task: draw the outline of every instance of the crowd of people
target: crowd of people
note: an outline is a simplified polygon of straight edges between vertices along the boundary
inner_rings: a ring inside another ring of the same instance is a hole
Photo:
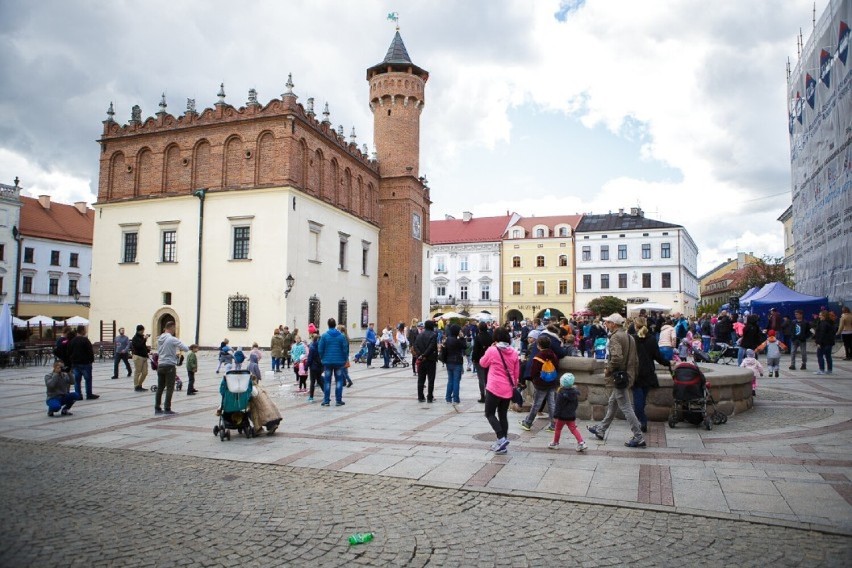
[[[567,426],[582,452],[587,446],[575,422],[578,399],[573,374],[556,372],[562,357],[592,357],[606,359],[606,382],[612,388],[603,420],[588,427],[589,433],[603,440],[618,410],[625,416],[633,435],[624,444],[632,448],[644,448],[648,422],[645,406],[649,390],[659,386],[655,364],[665,367],[691,359],[698,361],[715,349],[736,349],[738,364],[754,373],[753,394],[760,375],[779,376],[780,354],[789,353],[793,370],[799,357],[802,371],[807,369],[808,341],[814,341],[820,375],[833,373],[832,351],[838,336],[844,343],[846,360],[852,360],[852,313],[844,306],[839,322],[832,312],[824,310],[811,322],[798,310],[792,320],[772,310],[763,329],[756,315],[704,314],[697,317],[641,313],[628,321],[617,312],[606,317],[512,322],[449,322],[430,320],[385,325],[379,333],[371,322],[356,355],[350,359],[350,343],[345,327],[330,318],[323,333],[311,322],[304,341],[299,331],[282,325],[275,329],[268,346],[273,374],[292,369],[298,392],[307,393],[307,403],[314,403],[317,384],[322,392],[322,406],[330,406],[333,391],[335,406],[344,406],[343,389],[353,385],[348,370],[352,363],[365,363],[369,370],[378,356],[384,369],[401,364],[410,365],[415,376],[417,401],[433,404],[438,363],[443,363],[447,374],[445,403],[459,405],[461,377],[466,372],[476,375],[479,399],[496,438],[491,450],[500,455],[508,452],[508,410],[513,400],[521,403],[524,391],[529,391],[530,410],[518,425],[528,431],[538,414],[546,411],[549,422],[545,430],[553,433],[552,449],[559,449],[561,431]],[[196,394],[195,375],[198,371],[197,345],[187,346],[174,335],[174,322],[169,322],[157,340],[154,354],[148,346],[149,336],[141,324],[132,338],[127,338],[122,327],[116,337],[113,379],[118,378],[119,363],[123,363],[136,391],[143,391],[149,363],[158,372],[154,414],[175,414],[171,407],[177,367],[183,363],[183,353],[187,353],[188,395]],[[66,331],[56,342],[54,369],[46,377],[48,416],[67,415],[76,400],[99,398],[92,390],[93,347],[83,326]],[[252,418],[256,434],[266,428],[271,435],[282,421],[280,412],[261,386],[263,350],[255,342],[248,354],[225,339],[219,344],[217,373],[246,367],[254,387]],[[765,352],[766,367],[757,358]],[[623,372],[627,383],[615,380]]]

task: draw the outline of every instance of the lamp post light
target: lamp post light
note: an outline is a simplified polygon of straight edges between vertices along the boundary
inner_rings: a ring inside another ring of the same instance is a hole
[[[80,302],[79,300],[81,296],[79,290],[75,288],[73,294],[74,299],[76,304],[81,305],[85,307],[90,307],[90,303],[88,302]]]
[[[292,274],[288,274],[286,281],[285,298],[287,298],[292,290],[293,286],[294,286],[295,280]]]

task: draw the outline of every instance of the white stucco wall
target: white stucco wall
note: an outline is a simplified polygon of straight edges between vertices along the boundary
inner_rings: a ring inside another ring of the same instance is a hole
[[[337,318],[338,300],[346,298],[349,336],[360,337],[360,305],[365,299],[375,313],[378,228],[290,188],[264,189],[209,193],[205,199],[199,344],[210,348],[227,336],[233,345],[250,346],[254,340],[266,347],[273,331],[280,323],[306,331],[309,299],[314,294],[321,300],[320,328],[330,316]],[[90,318],[95,326],[100,320],[113,321],[131,331],[140,322],[154,335],[158,318],[169,311],[178,323],[178,334],[186,343],[193,342],[196,332],[197,255],[199,222],[199,200],[193,195],[144,201],[96,205]],[[228,329],[228,298],[238,294],[249,299],[248,330]],[[233,226],[251,226],[249,260],[232,260]],[[161,263],[162,229],[177,229],[177,263]],[[137,263],[122,263],[124,230],[137,230],[139,235]],[[338,270],[340,232],[348,235],[347,270]],[[318,258],[314,257],[309,221],[320,227]],[[361,274],[362,242],[370,242],[366,276]],[[290,273],[296,281],[290,294],[285,299],[286,279]],[[171,292],[171,305],[163,305],[163,292]]]

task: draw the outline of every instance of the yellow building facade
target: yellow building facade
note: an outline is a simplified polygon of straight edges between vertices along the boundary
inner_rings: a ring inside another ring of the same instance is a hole
[[[521,219],[507,229],[502,242],[501,265],[501,312],[503,321],[508,321],[548,317],[553,318],[564,316],[569,317],[574,311],[574,233],[581,216],[530,217]]]

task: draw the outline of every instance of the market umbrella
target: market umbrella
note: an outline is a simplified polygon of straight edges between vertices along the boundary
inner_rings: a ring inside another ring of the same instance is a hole
[[[494,320],[494,316],[492,314],[485,312],[481,312],[469,317],[481,322],[489,322]]]
[[[0,352],[6,352],[11,351],[14,347],[14,342],[12,332],[12,315],[8,303],[3,303],[2,308],[0,308]]]
[[[30,318],[26,321],[26,325],[29,327],[47,326],[62,325],[62,322],[57,321],[52,318],[42,315],[38,315]]]
[[[445,313],[440,316],[440,319],[447,320],[457,318],[462,318],[466,317],[456,312],[451,311]]]
[[[89,320],[80,316],[74,316],[65,320],[64,325],[71,326],[76,326],[80,325],[87,326],[89,325]]]
[[[26,321],[21,319],[14,316],[12,316],[12,325],[16,327],[26,327]]]

